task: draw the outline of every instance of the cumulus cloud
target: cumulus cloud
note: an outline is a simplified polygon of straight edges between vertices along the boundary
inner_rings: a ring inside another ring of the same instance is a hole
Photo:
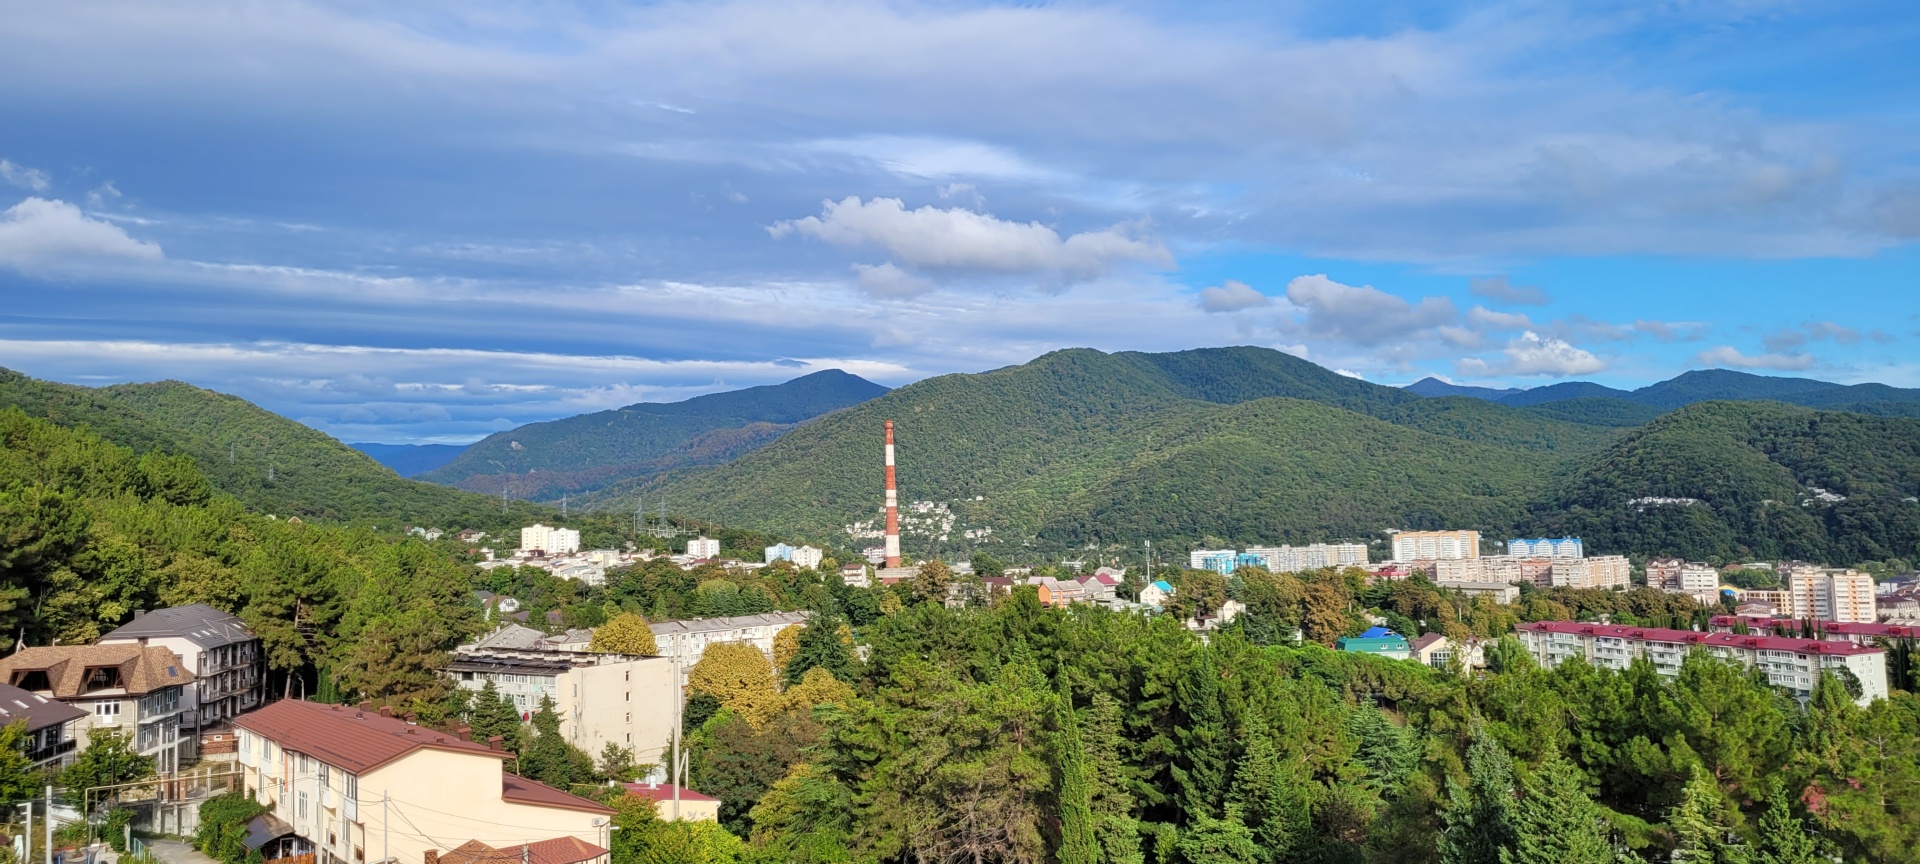
[[[77,207],[64,201],[29,197],[0,214],[0,265],[25,270],[108,259],[160,259],[162,254],[159,245],[134,239],[118,226],[89,218]]]
[[[775,223],[767,229],[776,238],[798,233],[841,246],[878,246],[902,263],[912,268],[991,271],[1009,273],[1054,273],[1080,278],[1093,278],[1129,261],[1171,267],[1173,257],[1159,241],[1134,235],[1127,225],[1063,236],[1039,222],[1020,223],[961,208],[938,208],[929,206],[908,210],[900,199],[878,198],[866,201],[851,195],[839,201],[824,201],[823,214]]]
[[[1527,331],[1507,344],[1502,351],[1502,358],[1494,362],[1479,358],[1464,358],[1456,364],[1459,372],[1467,377],[1516,376],[1563,377],[1596,373],[1607,369],[1606,363],[1597,356],[1562,339]]]
[[[931,281],[915,275],[888,261],[877,265],[853,264],[857,277],[857,282],[863,291],[875,297],[907,297],[926,293],[935,287]]]
[[[1786,353],[1774,351],[1758,355],[1747,355],[1731,346],[1718,346],[1696,355],[1696,361],[1706,366],[1789,371],[1806,370],[1815,365],[1815,358],[1809,353]]]
[[[1235,280],[1227,280],[1220,286],[1203,288],[1199,293],[1199,301],[1202,309],[1210,313],[1227,313],[1268,306],[1272,304],[1271,298],[1246,284]]]
[[[1472,279],[1468,290],[1473,294],[1496,302],[1517,305],[1528,305],[1541,306],[1549,303],[1549,298],[1543,290],[1534,286],[1514,285],[1506,275]]]
[[[46,172],[17,164],[0,157],[0,180],[11,185],[37,192],[46,191],[50,185],[50,177]]]
[[[1288,283],[1286,299],[1308,311],[1304,326],[1310,336],[1333,339],[1368,346],[1404,340],[1418,332],[1452,323],[1459,316],[1451,299],[1427,296],[1416,303],[1369,286],[1350,286],[1335,281],[1322,274],[1298,276]]]
[[[1477,329],[1502,330],[1532,329],[1535,325],[1527,315],[1518,313],[1509,313],[1493,311],[1481,306],[1476,306],[1467,313],[1466,320]]]

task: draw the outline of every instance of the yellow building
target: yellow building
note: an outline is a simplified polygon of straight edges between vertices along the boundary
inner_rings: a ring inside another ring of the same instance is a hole
[[[247,788],[256,800],[272,808],[279,823],[261,850],[267,859],[311,852],[317,864],[359,864],[388,861],[414,863],[474,841],[497,848],[565,838],[592,844],[598,851],[589,861],[604,864],[611,808],[505,772],[502,761],[511,755],[455,734],[422,727],[379,712],[288,699],[236,718],[238,755]]]

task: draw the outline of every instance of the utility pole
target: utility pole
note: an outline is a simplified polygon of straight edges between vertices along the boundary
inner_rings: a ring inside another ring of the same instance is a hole
[[[388,837],[389,833],[390,817],[389,813],[390,793],[386,788],[382,790],[382,864],[387,864],[391,861]]]
[[[672,672],[676,689],[675,700],[674,725],[672,731],[673,749],[671,755],[672,763],[672,815],[675,822],[680,821],[680,793],[682,757],[681,736],[684,722],[682,716],[684,697],[684,689],[680,682],[680,634],[675,633],[673,643]]]
[[[53,786],[48,784],[45,788],[45,797],[46,803],[44,832],[45,836],[44,858],[45,864],[54,864],[53,847],[54,834],[53,813]]]
[[[29,798],[25,803],[26,816],[25,827],[21,839],[22,844],[20,860],[25,861],[32,861],[31,846],[33,835],[33,801]]]

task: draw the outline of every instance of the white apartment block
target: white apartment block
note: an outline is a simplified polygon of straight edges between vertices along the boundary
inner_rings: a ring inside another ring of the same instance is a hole
[[[1674,558],[1648,560],[1646,567],[1648,586],[1672,593],[1686,593],[1698,596],[1710,596],[1717,591],[1720,583],[1719,571],[1710,565],[1698,562],[1688,562]]]
[[[640,762],[652,761],[668,747],[678,693],[670,659],[562,650],[516,650],[462,646],[444,670],[459,688],[478,692],[490,681],[498,692],[511,699],[524,718],[530,719],[545,699],[552,699],[565,740],[597,758],[608,743],[633,750]]]
[[[719,540],[701,536],[687,542],[686,554],[689,558],[698,559],[712,559],[720,557],[721,545]]]
[[[1791,598],[1793,608],[1790,614],[1794,617],[1837,622],[1870,623],[1877,621],[1877,598],[1872,577],[1849,569],[1795,568],[1787,572],[1786,589]]]
[[[795,567],[806,569],[817,569],[824,559],[824,551],[806,544],[793,550],[791,560]]]
[[[1578,538],[1565,537],[1563,538],[1519,538],[1508,540],[1507,551],[1509,555],[1520,558],[1584,558],[1583,542]]]
[[[1471,530],[1453,531],[1402,531],[1393,536],[1394,561],[1423,561],[1479,558],[1480,532]]]
[[[1352,565],[1358,566],[1368,563],[1367,547],[1363,544],[1333,544],[1318,543],[1299,547],[1284,545],[1276,547],[1251,547],[1244,554],[1260,557],[1264,562],[1263,567],[1272,573],[1292,573]]]
[[[550,556],[571,554],[580,551],[580,535],[577,530],[547,526],[541,523],[521,528],[521,539],[519,549],[523,551],[541,551]]]
[[[1624,556],[1596,556],[1591,558],[1559,559],[1552,561],[1550,569],[1550,584],[1555,587],[1586,588],[1627,588],[1630,583],[1630,564]]]
[[[677,657],[682,666],[683,675],[688,668],[697,663],[709,645],[724,643],[747,643],[755,645],[771,659],[774,637],[779,631],[794,624],[805,624],[810,614],[806,612],[775,612],[752,615],[701,619],[684,619],[659,622],[650,624],[662,657]]]
[[[1801,699],[1809,697],[1821,671],[1844,668],[1851,672],[1863,688],[1859,702],[1863,705],[1888,694],[1884,651],[1843,642],[1618,626],[1561,621],[1529,623],[1516,626],[1516,635],[1542,667],[1552,668],[1576,656],[1598,667],[1624,671],[1636,658],[1647,658],[1661,675],[1674,676],[1689,653],[1699,648],[1719,659],[1760,667],[1772,685],[1786,689]]]

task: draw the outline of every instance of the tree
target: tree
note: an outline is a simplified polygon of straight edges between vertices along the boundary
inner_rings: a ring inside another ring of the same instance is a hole
[[[1439,844],[1443,864],[1501,864],[1503,852],[1514,844],[1514,783],[1511,759],[1506,750],[1480,725],[1474,729],[1467,759],[1468,780],[1464,785],[1449,777],[1447,803],[1442,815],[1444,831]]]
[[[1198,817],[1218,814],[1227,791],[1232,743],[1224,714],[1220,688],[1220,674],[1211,648],[1204,648],[1197,652],[1176,684],[1175,699],[1182,721],[1174,731],[1179,747],[1171,772],[1177,788],[1180,807],[1189,823]]]
[[[777,632],[773,641],[773,663],[776,671],[784,672],[799,651],[799,637],[803,629],[802,624],[791,624]]]
[[[1599,809],[1582,787],[1576,767],[1559,754],[1554,753],[1519,784],[1523,796],[1514,804],[1512,815],[1514,846],[1500,850],[1501,864],[1611,864],[1615,859]]]
[[[589,646],[591,651],[636,656],[658,656],[659,651],[655,636],[644,617],[630,612],[623,612],[595,629]]]
[[[551,697],[544,697],[532,720],[533,735],[519,755],[518,771],[521,775],[566,791],[576,783],[587,783],[593,781],[594,765],[591,757],[567,741],[561,733],[559,720]]]
[[[600,775],[616,782],[633,782],[640,774],[633,749],[609,741],[604,746],[599,759],[598,771]]]
[[[1411,731],[1395,724],[1377,707],[1369,703],[1361,706],[1353,712],[1348,721],[1348,730],[1359,743],[1353,759],[1366,769],[1367,777],[1375,786],[1378,793],[1384,797],[1395,795],[1407,777],[1417,767],[1420,757],[1420,742]]]
[[[824,669],[842,682],[851,683],[857,678],[857,662],[854,657],[846,633],[844,620],[836,615],[817,613],[796,633],[794,655],[782,669],[784,681],[789,686],[799,684],[813,668]]]
[[[1252,833],[1243,822],[1237,808],[1229,805],[1220,819],[1200,813],[1189,826],[1179,832],[1176,848],[1188,864],[1254,864],[1261,860],[1261,852]]]
[[[1080,732],[1078,719],[1073,710],[1070,698],[1063,692],[1055,701],[1057,795],[1060,823],[1060,837],[1056,854],[1057,864],[1095,864],[1098,856],[1093,821],[1090,770]]]
[[[1747,864],[1750,860],[1744,847],[1728,839],[1733,832],[1723,821],[1720,812],[1724,799],[1711,775],[1696,765],[1692,770],[1691,778],[1684,788],[1681,803],[1674,808],[1668,820],[1676,840],[1673,858],[1674,864]]]
[[[192,839],[192,846],[223,864],[241,864],[247,860],[249,850],[243,845],[247,835],[246,825],[250,821],[269,809],[244,793],[227,793],[207,799],[198,806],[199,824]]]
[[[688,674],[688,688],[690,692],[710,694],[723,706],[732,710],[756,725],[765,720],[779,705],[780,693],[768,660],[758,648],[748,643],[720,643],[708,646]]]
[[[493,681],[489,678],[469,702],[467,720],[475,740],[484,742],[497,735],[501,737],[504,749],[510,752],[519,753],[522,747],[522,716],[511,699],[499,693]]]
[[[981,550],[973,552],[970,560],[974,575],[980,578],[994,578],[1003,576],[1005,571],[1005,565],[999,558],[989,551]]]
[[[1293,851],[1307,840],[1312,827],[1310,783],[1284,763],[1274,743],[1272,732],[1258,719],[1248,727],[1246,749],[1236,766],[1233,790],[1228,805],[1239,810],[1261,852],[1261,861],[1277,864],[1290,861]]]
[[[0,728],[0,800],[17,801],[32,798],[39,785],[39,772],[35,770],[26,753],[26,747],[29,742],[26,721],[22,718]]]
[[[1826,858],[1820,854],[1819,845],[1806,824],[1792,809],[1783,785],[1776,781],[1767,798],[1767,807],[1760,818],[1753,864],[1824,864]]]
[[[1100,859],[1107,864],[1142,864],[1143,859],[1138,822],[1133,818],[1134,798],[1130,790],[1132,770],[1123,752],[1127,744],[1123,737],[1124,718],[1118,701],[1106,692],[1096,691],[1083,718],[1082,740],[1091,779],[1090,804],[1094,817],[1094,831],[1100,846]]]
[[[815,706],[828,704],[837,705],[844,704],[855,696],[850,686],[831,675],[824,667],[815,667],[807,672],[801,681],[788,687],[784,693],[785,709],[807,713]]]
[[[155,775],[155,761],[133,750],[130,737],[110,729],[96,728],[88,731],[88,746],[59,776],[59,785],[63,786],[70,801],[77,806],[82,806],[89,790],[147,779]]]
[[[953,575],[950,568],[943,562],[936,559],[922,564],[911,583],[912,597],[916,603],[928,603],[944,604],[948,597],[950,586],[953,582]]]

